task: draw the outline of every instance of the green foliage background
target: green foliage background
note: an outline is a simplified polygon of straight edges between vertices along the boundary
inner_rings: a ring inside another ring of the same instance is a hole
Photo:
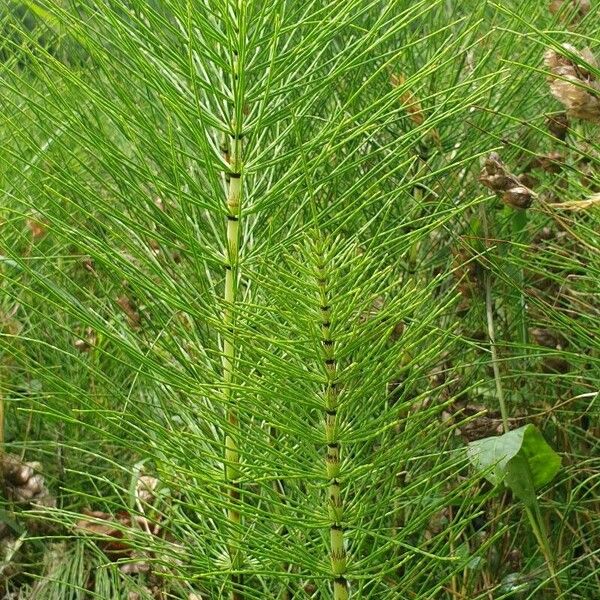
[[[317,267],[324,264],[340,390],[338,417],[349,587],[356,598],[555,598],[539,548],[517,504],[469,471],[464,450],[469,421],[499,432],[498,400],[487,331],[484,281],[490,281],[501,383],[513,427],[534,421],[563,458],[561,474],[539,495],[564,598],[594,598],[598,589],[598,457],[599,304],[598,207],[578,211],[555,209],[551,201],[580,201],[598,192],[598,125],[574,121],[564,142],[550,135],[546,116],[562,110],[545,83],[542,52],[566,42],[598,52],[598,7],[580,19],[550,14],[544,2],[352,0],[328,2],[192,0],[68,2],[36,0],[2,8],[0,174],[3,201],[0,210],[0,390],[5,406],[5,450],[43,463],[47,484],[58,500],[56,509],[17,511],[14,535],[23,533],[16,572],[3,577],[8,598],[127,598],[129,593],[178,598],[229,596],[232,572],[242,572],[245,598],[332,598],[324,427],[327,368],[324,362]],[[85,509],[138,512],[133,491],[140,468],[161,480],[159,536],[129,527],[126,535],[153,572],[131,575],[72,527]],[[512,172],[523,173],[534,157],[560,150],[565,160],[560,174],[535,171],[538,195],[522,231],[514,230],[514,213],[477,182],[482,159],[497,150]],[[238,129],[242,134],[242,200],[233,333],[223,319],[227,245],[227,163],[221,148]],[[226,514],[233,501],[224,467],[224,435],[234,436],[239,446],[242,524],[234,526]],[[224,392],[222,352],[229,335],[236,348],[233,382]],[[551,347],[537,344],[531,329],[549,330],[562,342]],[[242,550],[242,566],[230,563],[231,543]],[[82,354],[73,342],[88,335],[93,346]]]

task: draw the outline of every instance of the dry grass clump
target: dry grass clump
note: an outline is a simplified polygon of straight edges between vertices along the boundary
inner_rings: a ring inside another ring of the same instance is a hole
[[[571,211],[578,212],[588,210],[591,208],[600,206],[600,194],[594,194],[588,198],[581,200],[568,201],[560,203],[555,203],[552,208]]]
[[[564,54],[550,48],[544,55],[544,63],[550,72],[548,79],[552,95],[563,104],[567,110],[569,116],[596,123],[600,123],[600,84],[595,75],[584,66]],[[586,48],[580,51],[570,44],[563,44],[564,51],[593,67],[597,67],[597,62],[590,50]]]

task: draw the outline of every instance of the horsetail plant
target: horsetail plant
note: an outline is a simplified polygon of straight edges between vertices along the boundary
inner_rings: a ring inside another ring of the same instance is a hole
[[[243,199],[242,174],[244,81],[240,75],[244,61],[243,40],[245,34],[243,21],[244,3],[240,2],[233,10],[233,34],[237,33],[238,39],[234,41],[234,48],[229,58],[231,66],[231,114],[229,115],[230,129],[224,136],[225,151],[223,157],[226,163],[225,181],[227,193],[226,202],[226,215],[227,221],[223,321],[223,390],[227,412],[228,429],[225,439],[225,478],[228,489],[228,519],[231,527],[229,553],[232,569],[232,600],[241,600],[243,596],[243,581],[239,572],[243,565],[243,559],[240,534],[242,525],[239,504],[242,500],[241,494],[239,445],[241,437],[233,387],[235,383],[235,370],[237,361],[235,339],[235,317],[240,257],[240,226]]]
[[[334,600],[345,600],[349,597],[348,584],[346,577],[347,560],[344,535],[344,509],[342,496],[341,469],[341,445],[339,436],[340,426],[338,414],[339,384],[337,377],[337,365],[335,347],[336,343],[332,336],[332,304],[336,299],[331,297],[329,265],[326,246],[322,240],[318,240],[314,251],[317,261],[314,266],[318,290],[323,364],[326,375],[326,381],[324,387],[325,423],[325,438],[327,446],[325,461],[327,478],[329,479],[327,497],[328,514],[331,520],[330,528],[330,555],[332,574],[333,596]]]
[[[547,154],[543,115],[557,110],[540,67],[544,45],[562,49],[554,17],[538,2],[527,17],[546,33],[523,36],[524,23],[509,11],[523,3],[431,0],[121,0],[10,0],[28,11],[28,26],[0,12],[0,25],[10,33],[2,43],[0,138],[0,346],[7,454],[23,456],[26,465],[44,463],[44,481],[59,507],[33,510],[68,547],[41,556],[48,541],[26,533],[18,575],[2,581],[10,595],[28,600],[46,593],[145,598],[259,600],[444,599],[504,597],[508,566],[491,564],[519,540],[524,585],[535,585],[540,571],[537,541],[522,536],[524,515],[501,502],[470,473],[463,446],[485,409],[496,410],[493,366],[512,413],[503,415],[508,429],[526,402],[543,398],[536,424],[575,456],[597,450],[579,410],[595,389],[588,373],[597,367],[598,320],[591,308],[600,265],[592,251],[596,213],[571,211],[566,219],[587,246],[540,248],[535,272],[573,292],[566,311],[557,300],[534,305],[559,331],[569,330],[570,374],[548,375],[529,369],[537,357],[515,333],[508,287],[526,296],[527,323],[546,325],[532,314],[526,239],[518,252],[506,252],[512,207],[528,208],[527,230],[548,225],[544,191],[520,180],[523,154]],[[589,464],[569,464],[552,483],[553,507],[568,507],[556,536],[556,572],[566,592],[591,597],[596,559],[581,534],[580,555],[563,540],[588,515],[593,489]],[[489,248],[476,259],[455,249],[480,233],[471,223],[479,205],[489,204],[477,179],[481,158],[488,157],[483,181],[509,205],[494,215]],[[144,515],[130,502],[132,474],[140,461],[170,499]],[[493,297],[487,303],[479,285],[468,285],[468,305],[461,308],[453,273],[485,262]],[[118,536],[119,554],[107,549],[106,536],[82,540],[75,525],[91,509]],[[569,156],[565,200],[577,200],[579,163]],[[593,91],[592,64],[568,53],[577,71],[588,95]],[[496,332],[492,353],[481,331],[488,305]],[[564,154],[580,143],[575,130],[557,132]],[[589,46],[597,11],[593,6],[581,21]],[[543,446],[530,428],[515,435],[525,445]],[[598,167],[597,148],[588,149],[586,168]],[[19,523],[24,508],[5,507]],[[524,281],[510,275],[522,268]]]

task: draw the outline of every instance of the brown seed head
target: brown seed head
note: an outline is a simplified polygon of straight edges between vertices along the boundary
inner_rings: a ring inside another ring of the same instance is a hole
[[[511,569],[516,572],[520,570],[522,566],[522,554],[520,550],[515,548],[509,552],[508,558]]]
[[[85,269],[91,273],[95,273],[95,267],[93,259],[89,257],[85,257],[82,261],[82,264]]]
[[[588,48],[580,51],[570,44],[563,44],[564,50],[573,55],[573,59],[564,54],[552,49],[547,50],[544,56],[544,63],[550,74],[548,80],[551,92],[555,98],[563,104],[570,116],[600,124],[600,85],[593,74],[581,63],[586,62],[595,67],[597,63],[595,58]]]
[[[80,352],[85,353],[89,352],[91,348],[89,344],[86,340],[81,339],[77,339],[74,343],[74,347]]]
[[[500,157],[496,152],[492,152],[485,161],[483,169],[479,177],[479,181],[488,188],[496,192],[502,192],[520,184],[518,179],[509,173]]]
[[[554,231],[549,227],[544,227],[535,234],[533,238],[533,242],[537,244],[541,242],[551,240],[555,235]]]
[[[139,476],[136,486],[136,496],[142,503],[151,504],[155,500],[158,486],[159,486],[159,480],[154,477],[146,475]]]
[[[489,155],[484,164],[484,167],[480,175],[479,180],[482,184],[491,189],[501,196],[504,203],[514,208],[521,209],[526,209],[530,207],[536,194],[518,178],[514,174],[510,173],[497,153],[494,152]]]
[[[117,298],[116,302],[126,315],[129,323],[132,328],[139,328],[141,320],[140,315],[135,304],[129,297],[123,295]]]
[[[539,185],[539,181],[533,176],[529,173],[526,172],[519,175],[518,178],[519,182],[524,186],[530,189],[533,189]]]
[[[418,99],[410,90],[406,90],[399,97],[401,104],[403,104],[407,112],[410,119],[417,125],[421,125],[425,119],[421,105]],[[405,85],[406,79],[402,74],[391,74],[390,81],[393,87],[399,87]]]
[[[532,340],[538,345],[550,348],[562,349],[566,345],[566,341],[558,334],[548,329],[542,328],[531,328],[529,331]]]
[[[44,478],[39,472],[41,465],[37,462],[24,462],[17,456],[10,454],[3,454],[0,460],[0,466],[2,486],[2,491],[6,498],[19,503],[34,503],[38,505],[49,506],[53,506],[55,502],[45,485]]]
[[[47,231],[47,225],[38,218],[32,218],[27,219],[26,223],[29,230],[32,238],[36,241],[42,239],[46,235]]]
[[[539,155],[533,158],[527,166],[527,170],[541,170],[545,172],[555,174],[560,172],[564,164],[564,156],[559,152],[554,151],[547,154]]]
[[[74,346],[79,352],[86,353],[90,351],[97,343],[97,335],[95,331],[90,327],[86,328],[85,337],[74,340]]]
[[[546,124],[548,129],[552,135],[560,140],[565,141],[569,128],[569,122],[568,117],[566,112],[562,112],[554,115],[548,115],[546,120]]]
[[[551,0],[549,7],[549,11],[553,14],[557,14],[564,8],[564,14],[571,14],[576,10],[574,17],[578,20],[586,15],[591,9],[591,4],[590,0]]]
[[[522,186],[516,186],[506,191],[502,196],[502,201],[513,208],[522,209],[528,209],[531,205],[533,201],[533,193],[529,188]]]

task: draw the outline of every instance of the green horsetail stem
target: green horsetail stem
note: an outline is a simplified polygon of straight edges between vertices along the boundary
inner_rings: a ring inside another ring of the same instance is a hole
[[[331,334],[331,302],[325,256],[322,251],[317,254],[319,262],[316,266],[316,273],[320,304],[322,356],[327,376],[324,391],[325,409],[326,465],[326,472],[328,480],[327,504],[330,521],[330,559],[332,574],[334,600],[346,600],[349,596],[347,580],[345,576],[347,567],[343,521],[344,516],[340,477],[340,444],[339,437],[337,364],[335,354],[335,342]]]
[[[239,418],[233,402],[232,389],[236,357],[236,349],[234,336],[235,316],[235,305],[237,297],[237,284],[239,272],[239,244],[242,192],[242,138],[240,124],[236,122],[232,128],[233,132],[225,137],[222,149],[225,159],[229,164],[229,169],[225,174],[227,189],[226,207],[227,211],[226,254],[226,264],[223,319],[224,326],[222,363],[223,369],[223,391],[228,412],[227,417],[229,431],[225,439],[225,476],[228,489],[228,509],[227,516],[230,527],[229,555],[232,569],[239,572],[243,563],[240,544],[241,515],[240,511],[241,493],[239,459]],[[231,600],[241,600],[243,583],[241,575],[234,573],[231,577],[232,589]],[[237,55],[234,60],[234,79],[238,78]]]

